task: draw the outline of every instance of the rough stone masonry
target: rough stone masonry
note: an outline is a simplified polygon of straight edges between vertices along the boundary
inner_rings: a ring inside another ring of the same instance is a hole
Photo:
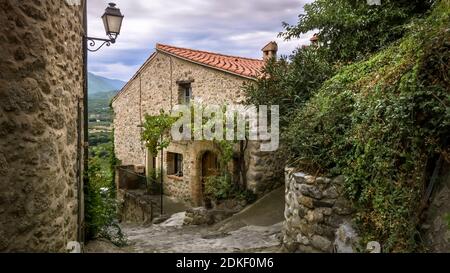
[[[82,118],[83,109],[78,106],[83,97],[83,56],[82,52],[83,10],[81,5],[69,5],[66,1],[56,0],[38,0],[30,1],[0,0],[0,70],[0,252],[63,252],[68,242],[77,240],[78,202],[79,161],[82,160],[78,140],[82,132],[76,132]]]
[[[358,242],[357,234],[353,230],[351,221],[353,212],[350,204],[343,195],[343,189],[344,177],[341,176],[333,179],[320,177],[315,177],[289,169],[286,170],[286,201],[285,220],[283,231],[283,244],[287,251],[291,252],[310,253],[320,252],[324,253],[337,252],[354,252]]]

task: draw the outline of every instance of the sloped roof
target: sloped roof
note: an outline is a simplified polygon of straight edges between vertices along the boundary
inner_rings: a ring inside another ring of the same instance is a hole
[[[263,60],[254,59],[227,55],[205,51],[196,50],[172,46],[160,44],[157,44],[156,50],[188,61],[215,69],[241,76],[249,78],[258,78],[260,75],[265,64]]]
[[[187,61],[229,73],[251,79],[256,79],[261,76],[265,63],[263,60],[227,55],[205,51],[184,48],[161,44],[156,44],[156,52],[151,55],[135,74],[127,83],[117,95],[113,98],[113,102],[125,91],[127,87],[154,58],[157,52],[162,52]]]

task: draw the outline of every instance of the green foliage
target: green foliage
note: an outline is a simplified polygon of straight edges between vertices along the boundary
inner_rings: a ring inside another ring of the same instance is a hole
[[[254,84],[246,85],[244,89],[247,99],[247,104],[254,105],[280,105],[280,124],[282,128],[286,127],[289,123],[295,111],[304,104],[321,85],[326,80],[334,73],[334,68],[325,60],[323,55],[316,48],[310,47],[297,49],[290,57],[289,61],[285,59],[276,62],[273,60],[266,65],[263,72],[266,76],[261,78]]]
[[[107,171],[103,169],[99,158],[94,157],[90,159],[88,172],[89,178],[89,182],[86,186],[85,196],[86,216],[86,222],[87,234],[89,239],[99,238],[105,238],[119,246],[123,246],[126,242],[117,221],[117,212],[118,206],[115,197],[115,189],[111,183],[112,179],[111,172]]]
[[[112,140],[111,133],[107,132],[99,132],[97,133],[90,133],[89,136],[89,146],[97,146],[101,144],[108,144],[112,142]]]
[[[215,143],[220,151],[219,164],[222,169],[226,169],[228,163],[232,160],[235,153],[234,150],[235,146],[235,142],[233,141],[229,141],[223,140],[221,141],[215,141]]]
[[[115,156],[113,138],[114,133],[101,133],[101,138],[109,139],[109,142],[99,143],[94,141],[91,145],[89,151],[89,168],[87,172],[89,178],[89,182],[85,187],[86,226],[88,239],[93,239],[99,237],[107,239],[119,246],[125,245],[126,241],[118,224],[117,215],[118,205],[116,201],[115,172],[115,166],[120,164],[118,160]],[[98,134],[90,134],[90,139],[96,139]]]
[[[111,91],[111,92],[92,94],[90,93],[88,98],[89,110],[89,118],[90,116],[89,122],[95,122],[99,120],[106,123],[106,124],[110,124],[113,120],[110,102],[117,93],[117,91]]]
[[[148,173],[147,178],[146,184],[147,192],[152,195],[156,195],[161,193],[161,183],[160,185],[161,179],[161,169],[157,169],[155,168]]]
[[[173,124],[177,119],[167,114],[161,109],[160,115],[155,116],[151,116],[147,114],[145,117],[145,121],[143,125],[142,140],[146,142],[147,147],[152,154],[156,155],[158,151],[168,147],[170,143],[169,139],[164,137],[170,130]]]
[[[366,0],[317,0],[304,6],[305,14],[299,15],[299,20],[297,25],[290,25],[284,22],[285,32],[279,35],[287,39],[295,38],[310,31],[319,30],[319,35],[322,46],[321,50],[328,56],[327,59],[331,62],[344,62],[363,59],[369,53],[376,52],[385,46],[402,37],[408,28],[407,24],[411,19],[426,13],[433,4],[434,0],[382,0],[382,6],[368,6]]]
[[[212,200],[217,201],[225,200],[230,199],[234,199],[246,201],[248,203],[253,203],[256,199],[255,194],[250,191],[241,189],[232,182],[232,175],[226,173],[221,174],[223,175],[208,177],[205,186],[205,192],[206,196]]]
[[[222,200],[231,198],[233,195],[234,188],[233,186],[232,179],[231,175],[227,174],[225,174],[221,176],[214,176],[208,177],[206,182],[205,185],[205,194],[213,200]]]
[[[399,42],[382,51],[366,61],[349,66],[325,83],[315,96],[299,110],[286,135],[288,142],[290,157],[302,168],[324,174],[342,173],[347,177],[346,190],[349,198],[353,201],[358,213],[356,218],[364,241],[381,241],[387,252],[404,252],[417,250],[418,246],[415,239],[417,232],[418,217],[417,213],[427,177],[426,164],[439,154],[448,154],[448,137],[450,133],[450,62],[449,1],[441,1],[427,20],[420,20],[410,26],[410,33]]]

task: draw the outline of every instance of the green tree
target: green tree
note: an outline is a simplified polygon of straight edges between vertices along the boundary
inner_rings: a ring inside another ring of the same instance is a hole
[[[295,111],[310,98],[313,93],[321,86],[321,84],[333,74],[335,69],[325,60],[323,54],[314,47],[304,47],[296,50],[289,58],[283,58],[278,61],[272,60],[264,67],[263,76],[254,83],[246,85],[244,88],[247,99],[246,103],[252,105],[280,105],[280,124],[283,130],[289,124]]]
[[[368,53],[376,52],[385,46],[402,37],[408,28],[407,24],[411,19],[424,14],[428,11],[435,1],[433,0],[382,0],[382,5],[378,6],[373,6],[367,5],[367,0],[318,0],[304,6],[305,13],[299,15],[299,22],[295,25],[290,25],[284,22],[285,32],[279,34],[286,39],[297,38],[302,34],[312,31],[318,31],[319,40],[322,45],[321,50],[325,52],[328,59],[332,62],[345,62],[364,59]]]

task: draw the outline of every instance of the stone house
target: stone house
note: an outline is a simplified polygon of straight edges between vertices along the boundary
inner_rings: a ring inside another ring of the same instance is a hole
[[[141,169],[149,170],[161,167],[159,155],[155,158],[146,151],[146,146],[141,139],[142,125],[146,114],[157,115],[161,109],[168,113],[176,105],[185,104],[194,99],[199,99],[205,104],[221,105],[226,104],[242,104],[245,98],[242,85],[256,80],[260,76],[266,60],[276,56],[278,48],[276,42],[271,42],[263,48],[263,59],[254,59],[225,55],[216,53],[157,44],[156,50],[121,91],[113,100],[112,105],[115,115],[114,123],[115,133],[115,147],[116,155],[123,165],[128,166],[133,165]],[[213,142],[203,141],[186,141],[182,142],[173,142],[163,153],[164,193],[197,206],[204,205],[203,193],[204,178],[213,174],[217,169],[219,152]],[[283,176],[283,169],[275,168],[274,159],[271,153],[259,152],[259,142],[250,142],[245,153],[247,187],[258,194],[262,194],[272,189]],[[231,163],[231,169],[235,168],[236,164]]]
[[[72,1],[40,0],[30,1],[0,0],[0,98],[0,252],[65,252],[68,242],[82,240],[83,210],[82,200],[83,148],[83,44],[84,29],[83,25],[85,1]]]

